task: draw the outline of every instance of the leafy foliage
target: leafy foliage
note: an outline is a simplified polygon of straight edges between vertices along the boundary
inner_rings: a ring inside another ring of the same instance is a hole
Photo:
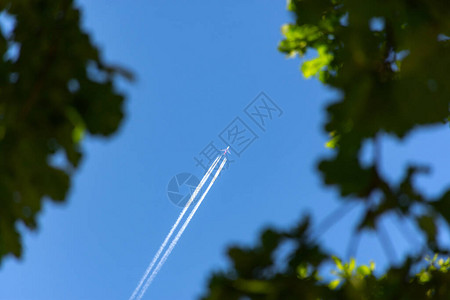
[[[444,191],[439,197],[431,198],[422,193],[415,184],[414,178],[429,171],[426,166],[408,165],[400,182],[391,182],[381,174],[379,167],[381,159],[379,149],[382,138],[388,135],[402,139],[418,127],[445,123],[449,121],[450,93],[450,7],[446,0],[393,0],[389,1],[323,0],[289,0],[288,7],[296,21],[281,27],[284,38],[278,49],[289,57],[303,56],[310,50],[318,55],[302,63],[301,70],[306,78],[314,76],[327,86],[340,91],[341,97],[327,107],[327,120],[324,128],[332,137],[327,146],[335,150],[334,157],[320,161],[318,168],[326,185],[337,187],[343,200],[363,202],[365,209],[355,233],[365,230],[379,230],[382,217],[390,213],[414,220],[427,238],[426,248],[416,256],[407,258],[401,266],[390,268],[381,278],[374,275],[372,266],[357,266],[355,261],[344,263],[335,257],[337,279],[327,283],[317,275],[321,265],[333,258],[308,238],[307,229],[300,234],[278,233],[268,248],[261,244],[251,249],[231,248],[229,255],[234,266],[229,271],[212,276],[207,294],[203,299],[213,300],[228,299],[450,299],[450,292],[446,283],[449,279],[447,261],[438,261],[439,267],[430,266],[424,271],[416,272],[425,252],[448,253],[437,241],[438,220],[450,221],[450,190]],[[279,271],[273,257],[276,251],[287,238],[296,246],[287,258],[288,267]],[[366,142],[374,146],[374,155],[371,163],[363,165],[360,159],[362,147]],[[243,265],[250,262],[246,273],[238,272]]]
[[[428,237],[429,245],[436,249],[436,220],[442,215],[448,222],[450,215],[448,208],[450,190],[433,199],[422,194],[413,184],[414,175],[427,172],[427,168],[411,165],[405,172],[403,180],[398,184],[390,183],[380,174],[378,154],[376,150],[371,166],[363,166],[359,159],[362,143],[371,142],[377,149],[383,136],[387,134],[403,138],[418,126],[437,124],[445,122],[449,115],[450,99],[450,74],[446,71],[450,66],[450,7],[443,1],[375,1],[329,0],[314,1],[304,0],[294,0],[288,2],[288,9],[295,14],[297,22],[283,26],[282,31],[285,37],[278,48],[290,56],[297,54],[301,56],[313,48],[317,51],[319,57],[303,62],[301,69],[305,77],[316,76],[325,84],[342,92],[342,98],[327,107],[328,120],[324,127],[333,137],[327,146],[337,149],[334,158],[321,161],[318,167],[326,184],[338,186],[342,197],[355,198],[366,203],[366,212],[358,229],[376,229],[378,220],[385,214],[393,211],[416,219],[419,226]],[[421,216],[413,216],[412,209],[419,206],[426,212]],[[382,195],[375,205],[371,200],[372,195]]]
[[[407,1],[399,0],[386,2],[372,1],[359,2],[338,0],[308,1],[289,1],[288,8],[296,14],[296,23],[283,26],[282,31],[286,38],[280,45],[280,50],[290,55],[303,55],[310,49],[316,49],[319,57],[304,62],[301,69],[305,77],[316,76],[325,84],[342,91],[343,98],[327,107],[328,121],[324,128],[334,136],[328,146],[337,146],[335,158],[321,161],[319,168],[326,184],[338,186],[343,197],[357,197],[366,202],[378,191],[383,195],[378,205],[371,205],[359,228],[375,228],[376,222],[383,214],[395,210],[409,216],[412,207],[417,204],[426,207],[428,219],[421,218],[421,227],[428,235],[433,233],[430,222],[439,213],[448,219],[449,210],[435,210],[436,206],[442,206],[448,199],[448,192],[436,199],[429,199],[417,191],[412,182],[414,175],[420,173],[424,168],[410,166],[402,182],[396,186],[382,178],[377,166],[378,162],[376,155],[371,166],[363,167],[358,159],[362,143],[369,141],[375,145],[379,144],[383,134],[389,134],[403,138],[416,127],[444,122],[449,115],[450,91],[448,84],[450,75],[446,70],[450,65],[450,41],[439,37],[450,35],[450,8],[441,1]],[[375,30],[370,26],[375,22],[381,23],[380,29]],[[426,219],[428,226],[423,226]]]
[[[0,123],[0,261],[8,253],[20,258],[22,251],[19,223],[31,230],[37,229],[37,216],[45,198],[61,203],[65,200],[70,184],[71,173],[79,166],[82,155],[80,146],[84,133],[102,136],[108,136],[116,132],[123,117],[122,107],[124,98],[115,88],[115,75],[120,74],[132,79],[127,71],[105,64],[89,36],[80,26],[80,13],[71,0],[0,0],[1,19],[0,24]],[[56,165],[52,160],[56,154],[64,156],[64,162]]]
[[[230,248],[228,255],[232,263],[232,268],[227,271],[214,274],[210,280],[208,293],[201,299],[210,300],[228,299],[232,300],[251,299],[309,299],[313,300],[322,299],[377,299],[381,300],[414,299],[450,299],[450,290],[447,284],[450,279],[450,258],[445,260],[437,255],[432,259],[428,259],[428,264],[415,275],[414,272],[423,262],[408,258],[403,266],[390,268],[383,276],[375,276],[375,264],[365,265],[357,265],[354,259],[346,263],[334,256],[326,254],[311,238],[308,218],[304,218],[299,227],[287,232],[270,229],[263,232],[259,244],[252,248],[243,249],[237,248]],[[336,265],[332,272],[337,278],[330,281],[322,278],[319,274],[321,266],[331,262]],[[279,250],[287,244],[296,244],[286,256],[281,259],[287,263],[280,265],[277,261]],[[244,267],[246,272],[241,272]]]

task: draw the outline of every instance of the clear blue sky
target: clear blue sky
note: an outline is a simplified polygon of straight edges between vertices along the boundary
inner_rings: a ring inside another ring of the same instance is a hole
[[[303,79],[299,71],[299,60],[287,59],[276,50],[281,37],[280,26],[290,20],[284,2],[267,0],[231,1],[133,1],[78,1],[83,11],[83,23],[109,62],[121,64],[134,71],[138,79],[135,84],[120,84],[129,99],[126,106],[127,117],[119,133],[110,140],[87,139],[83,145],[86,155],[80,170],[75,176],[67,205],[58,206],[47,202],[39,219],[40,228],[37,233],[25,233],[23,261],[7,259],[0,270],[0,299],[31,299],[35,300],[64,299],[127,299],[180,211],[167,197],[167,185],[172,176],[182,172],[189,172],[201,177],[203,170],[195,165],[194,159],[212,140],[219,147],[224,146],[218,136],[237,116],[253,129],[258,138],[238,157],[235,153],[231,158],[236,160],[216,183],[160,273],[143,299],[171,300],[176,299],[196,299],[205,289],[210,272],[227,266],[224,249],[231,244],[252,244],[263,227],[270,225],[285,229],[306,212],[312,213],[316,220],[321,220],[339,205],[335,191],[323,186],[315,168],[318,159],[332,152],[323,146],[328,139],[320,127],[326,117],[323,108],[337,95],[316,81]],[[411,160],[431,164],[434,168],[431,176],[419,178],[418,183],[430,194],[437,194],[449,185],[450,143],[448,127],[437,127],[414,132],[402,146],[395,139],[385,138],[383,142],[383,172],[392,179],[398,179],[405,164]],[[265,133],[245,115],[244,109],[263,90],[283,111],[283,115],[268,122]],[[350,234],[349,227],[358,220],[358,207],[320,238],[335,253],[345,256]],[[365,234],[361,240],[357,255],[358,262],[366,263],[372,258],[381,268],[387,260],[374,234]],[[395,243],[398,256],[410,245],[399,232],[394,218],[390,218],[384,224]],[[369,145],[362,159],[370,157]],[[422,237],[413,235],[418,247]]]

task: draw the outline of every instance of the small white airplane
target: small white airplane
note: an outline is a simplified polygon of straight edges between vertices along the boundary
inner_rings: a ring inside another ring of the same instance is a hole
[[[230,149],[229,151],[230,146],[229,146],[225,149],[223,149],[219,151],[223,151],[223,155],[230,154],[231,154]]]

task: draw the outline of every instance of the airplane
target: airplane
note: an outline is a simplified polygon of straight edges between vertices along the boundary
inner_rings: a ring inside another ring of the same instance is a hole
[[[219,151],[223,151],[223,155],[226,155],[227,153],[230,154],[232,153],[229,151],[230,146],[229,146],[225,149],[223,149]]]

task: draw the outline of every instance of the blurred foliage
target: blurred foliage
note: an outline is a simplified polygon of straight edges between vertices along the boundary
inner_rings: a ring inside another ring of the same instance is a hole
[[[263,232],[257,245],[252,248],[235,247],[229,248],[228,255],[232,265],[228,271],[215,273],[209,281],[209,291],[200,299],[207,300],[258,300],[262,299],[275,300],[285,300],[352,299],[356,300],[367,299],[385,300],[450,299],[450,258],[444,259],[436,255],[425,264],[421,258],[408,257],[402,266],[392,267],[380,276],[376,276],[374,262],[367,265],[357,265],[355,259],[351,259],[346,263],[334,256],[327,254],[311,237],[311,231],[308,218],[303,218],[299,226],[290,231],[276,231],[272,229],[268,229]],[[331,272],[337,279],[326,279],[320,273],[321,268],[331,264],[335,266]],[[283,252],[287,254],[279,255]]]
[[[321,265],[333,259],[306,235],[305,220],[300,221],[302,230],[289,233],[268,230],[262,235],[260,244],[250,249],[235,247],[228,252],[233,265],[229,271],[215,274],[210,280],[208,293],[203,299],[384,299],[450,299],[448,261],[438,261],[439,267],[433,262],[428,269],[417,272],[417,268],[426,253],[449,253],[438,242],[438,222],[444,220],[447,227],[450,221],[450,188],[434,198],[425,195],[416,185],[415,176],[429,172],[429,168],[412,164],[405,168],[403,176],[397,183],[384,178],[380,168],[381,161],[380,150],[382,137],[391,136],[403,139],[416,128],[447,123],[449,119],[450,95],[450,8],[448,0],[391,0],[387,1],[327,0],[289,0],[288,7],[296,20],[282,27],[283,40],[278,49],[289,57],[304,56],[308,53],[316,54],[314,58],[302,62],[301,71],[306,78],[314,76],[325,85],[339,91],[340,98],[327,106],[327,120],[324,128],[330,135],[331,139],[326,146],[334,149],[335,156],[321,160],[317,167],[326,185],[338,187],[342,200],[362,202],[365,210],[353,234],[358,235],[362,230],[379,231],[382,217],[393,213],[404,219],[413,220],[426,238],[426,244],[417,255],[405,259],[402,265],[389,268],[383,276],[374,276],[372,266],[359,266],[352,260],[345,265],[335,257],[338,279],[327,283],[317,275]],[[288,238],[294,246],[291,254],[285,260],[288,266],[280,271],[280,263],[273,260],[277,251]],[[360,158],[363,145],[372,145],[373,157],[371,161],[363,164]]]
[[[99,51],[80,24],[80,12],[75,6],[72,0],[0,0],[0,51],[1,55],[0,68],[0,260],[10,253],[19,258],[22,254],[21,231],[25,228],[34,231],[37,227],[37,217],[45,198],[59,203],[65,200],[73,171],[79,166],[82,155],[80,144],[85,133],[98,136],[108,136],[116,132],[123,118],[123,105],[124,97],[115,89],[115,77],[119,74],[131,80],[131,75],[125,70],[106,64],[101,58]],[[63,158],[56,161],[56,155]]]

